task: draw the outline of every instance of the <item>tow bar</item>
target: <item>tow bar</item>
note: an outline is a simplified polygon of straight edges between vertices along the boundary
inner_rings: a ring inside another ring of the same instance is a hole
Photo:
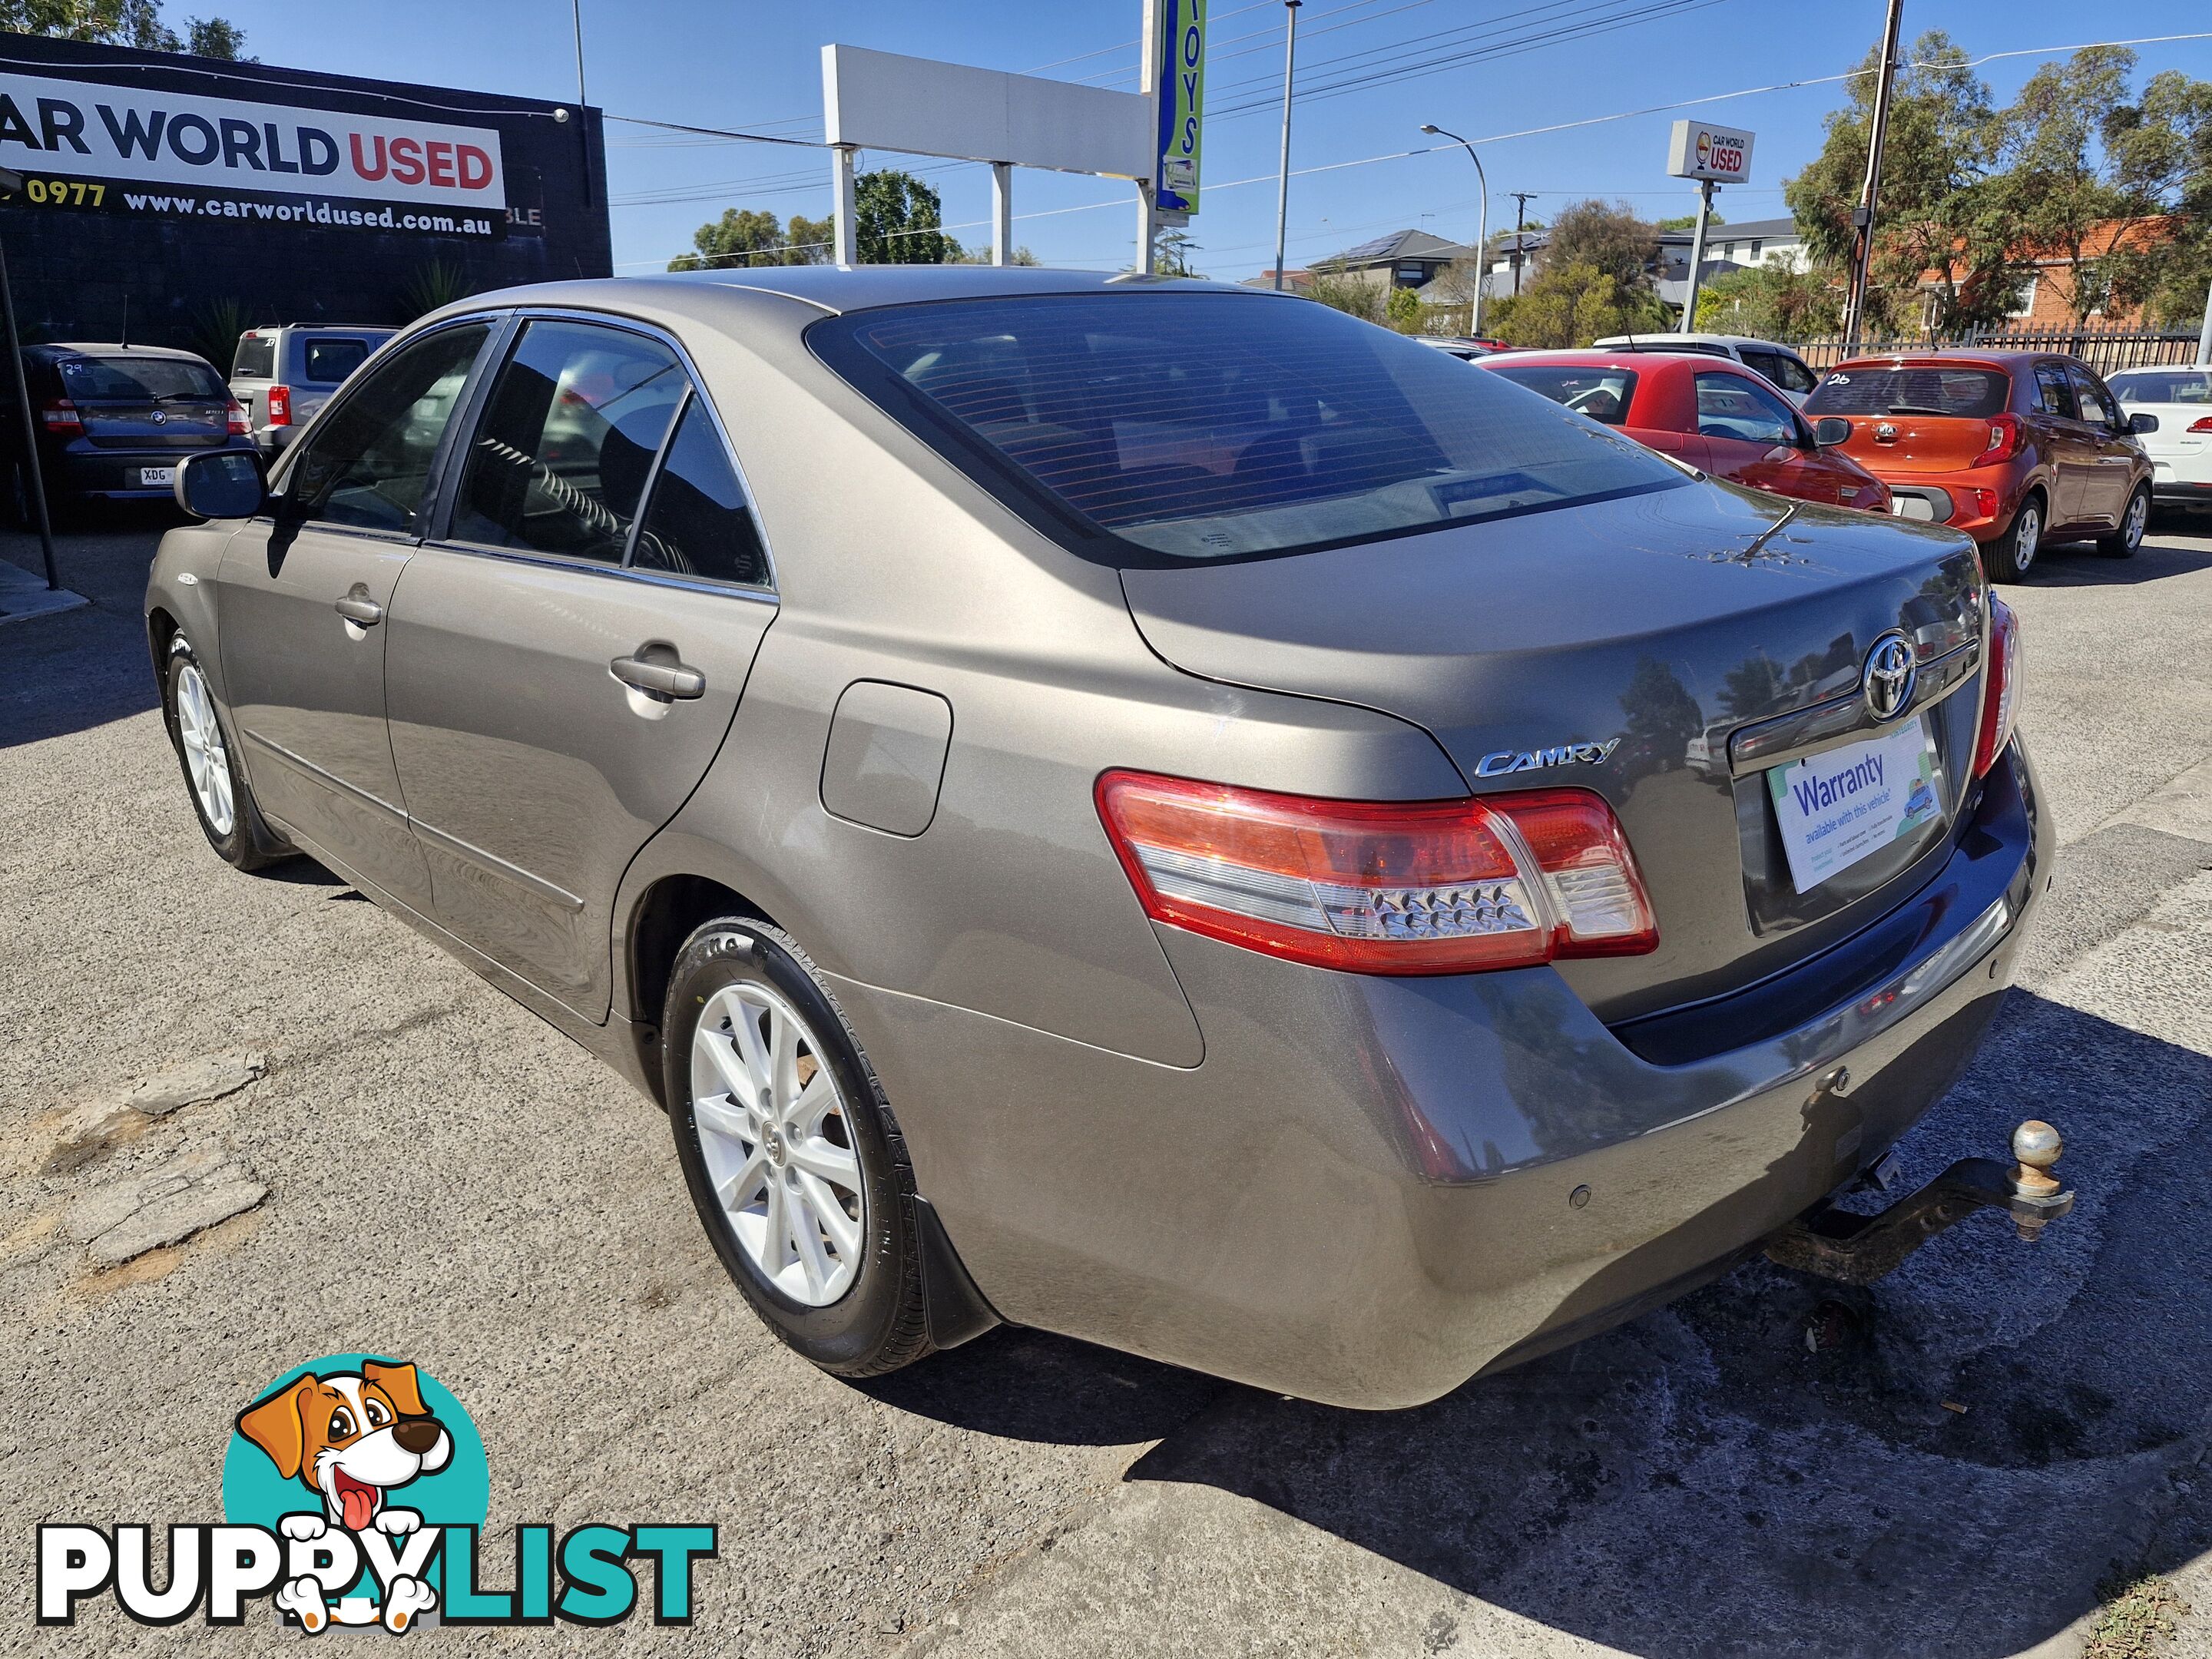
[[[1826,1202],[1768,1239],[1765,1254],[1777,1264],[1852,1285],[1869,1285],[1892,1272],[1920,1246],[1981,1207],[2009,1212],[2021,1240],[2034,1243],[2047,1224],[2070,1212],[2075,1197],[2050,1173],[2064,1150],[2059,1133],[2046,1122],[2031,1119],[2020,1125],[2012,1136],[2013,1165],[1982,1158],[1961,1158],[1932,1182],[1875,1214],[1867,1215],[1838,1209]]]

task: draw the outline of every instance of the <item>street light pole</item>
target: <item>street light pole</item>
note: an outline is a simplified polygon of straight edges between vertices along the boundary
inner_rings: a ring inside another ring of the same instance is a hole
[[[1848,355],[1856,350],[1863,326],[1866,292],[1869,277],[1875,214],[1901,22],[1902,0],[1889,0],[1869,137],[1868,161],[1860,201],[1852,216],[1854,228],[1853,259],[1844,318],[1844,352]]]
[[[585,60],[580,15],[580,0],[572,0],[572,12],[578,85],[578,103],[580,106],[586,103],[585,80]]]
[[[1470,322],[1470,334],[1480,336],[1487,275],[1487,194],[1486,174],[1472,143],[1461,136],[1431,124],[1424,124],[1420,130],[1425,133],[1452,138],[1464,148],[1476,167],[1480,190],[1477,245],[1477,283]]]
[[[47,500],[44,486],[30,401],[4,252],[4,245],[0,245],[0,314],[4,314],[5,340],[15,390],[18,418],[21,426],[25,482],[40,538],[47,589],[59,589]],[[23,174],[0,167],[0,198],[12,198],[21,191],[24,185]]]
[[[1285,63],[1283,91],[1277,232],[1273,289],[1280,293],[1285,285],[1284,267],[1285,257],[1288,183],[1290,167],[1297,15],[1303,0],[1285,0],[1286,23]]]

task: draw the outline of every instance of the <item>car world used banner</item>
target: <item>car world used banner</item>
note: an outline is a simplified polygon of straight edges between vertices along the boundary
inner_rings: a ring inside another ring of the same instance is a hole
[[[507,207],[498,132],[488,128],[371,116],[325,109],[157,91],[35,74],[0,73],[0,164],[33,178],[133,181],[209,191],[470,209],[498,219]]]

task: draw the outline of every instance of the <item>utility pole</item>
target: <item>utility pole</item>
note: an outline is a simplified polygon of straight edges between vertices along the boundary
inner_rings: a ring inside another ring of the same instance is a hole
[[[586,103],[585,76],[585,61],[580,16],[580,0],[572,0],[572,9],[578,85],[578,103],[580,106]]]
[[[1880,180],[1901,24],[1902,0],[1889,0],[1869,142],[1868,162],[1860,201],[1852,216],[1854,234],[1852,268],[1844,325],[1845,354],[1856,351],[1863,323],[1866,293],[1869,275]]]
[[[1511,263],[1512,266],[1513,294],[1519,295],[1525,256],[1523,240],[1525,234],[1525,204],[1538,192],[1517,191],[1511,193],[1516,202],[1516,238]]]
[[[1288,183],[1290,169],[1297,13],[1303,0],[1284,0],[1286,21],[1285,62],[1283,91],[1277,232],[1273,287],[1277,293],[1283,290],[1285,283],[1284,266],[1285,257]]]

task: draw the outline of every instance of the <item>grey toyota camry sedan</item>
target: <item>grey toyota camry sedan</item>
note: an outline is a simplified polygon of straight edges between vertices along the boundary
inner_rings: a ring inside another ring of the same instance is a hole
[[[307,853],[590,1048],[665,1107],[692,1200],[739,1292],[801,1354],[841,1376],[881,1373],[1011,1320],[1332,1403],[1402,1407],[1632,1315],[1768,1245],[1873,1167],[1948,1085],[1996,1008],[2051,867],[2053,834],[2013,721],[2019,635],[1962,535],[1717,484],[1515,384],[1304,300],[1190,282],[961,267],[764,270],[551,285],[478,297],[429,316],[384,346],[279,460],[212,454],[184,468],[177,493],[202,520],[165,538],[145,605],[166,714],[207,840],[240,870]]]

